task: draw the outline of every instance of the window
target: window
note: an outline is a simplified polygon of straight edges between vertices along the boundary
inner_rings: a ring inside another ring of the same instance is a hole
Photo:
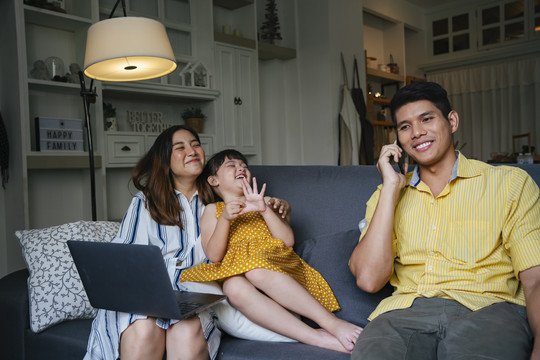
[[[432,22],[432,43],[433,55],[449,54],[470,49],[470,29],[469,12],[438,19]]]
[[[540,38],[540,0],[493,0],[480,6],[472,4],[468,7],[462,7],[449,13],[448,9],[431,14],[429,20],[431,24],[430,52],[435,57],[439,57],[462,54],[470,55],[475,51],[508,45],[526,41],[535,38]]]
[[[500,44],[511,41],[525,39],[525,0],[506,1],[488,5],[479,9],[480,37],[479,48]]]

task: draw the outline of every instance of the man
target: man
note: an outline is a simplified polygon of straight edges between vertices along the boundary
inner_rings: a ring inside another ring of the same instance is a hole
[[[389,280],[395,289],[393,295],[383,300],[370,316],[371,321],[359,337],[351,359],[540,359],[540,193],[538,187],[526,172],[515,167],[493,167],[482,162],[468,159],[454,149],[452,134],[458,129],[459,116],[451,107],[445,90],[436,83],[418,82],[399,89],[390,105],[392,117],[396,124],[398,142],[382,147],[377,166],[382,178],[382,183],[367,203],[366,218],[367,226],[351,256],[350,268],[360,288],[368,292],[378,292]],[[390,163],[405,155],[403,150],[418,164],[414,172],[404,175],[395,171]]]

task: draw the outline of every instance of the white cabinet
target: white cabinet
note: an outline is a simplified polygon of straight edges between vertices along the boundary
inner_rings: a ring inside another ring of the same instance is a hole
[[[218,132],[222,137],[220,142],[223,148],[234,148],[246,155],[255,157],[255,162],[260,162],[260,127],[258,97],[257,54],[254,50],[215,43],[216,86],[221,91],[221,95],[216,102],[216,114],[217,126],[222,127]]]

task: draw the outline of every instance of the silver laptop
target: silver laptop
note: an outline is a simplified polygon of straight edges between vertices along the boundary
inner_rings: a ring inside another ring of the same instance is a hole
[[[182,320],[193,316],[225,299],[225,295],[219,295],[179,291],[174,291],[160,250],[157,246],[77,241],[70,240],[67,243],[72,256],[91,304],[94,308],[141,314],[152,317]]]

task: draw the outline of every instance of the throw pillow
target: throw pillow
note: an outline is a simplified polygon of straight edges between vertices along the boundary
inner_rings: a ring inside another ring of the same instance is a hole
[[[390,295],[392,290],[389,285],[379,292],[375,294],[366,293],[356,286],[356,281],[348,266],[348,262],[353,250],[358,242],[361,231],[357,228],[348,231],[344,231],[331,234],[323,235],[302,242],[298,249],[298,253],[303,259],[323,276],[333,291],[341,308],[336,314],[340,318],[364,327],[368,323],[367,318],[382,299]]]
[[[274,332],[254,323],[225,300],[211,308],[215,313],[217,317],[217,326],[228,334],[242,339],[263,341],[282,342],[295,342],[295,340],[289,338]],[[209,281],[207,282],[187,282],[181,283],[181,289],[187,291],[216,294],[223,294],[221,286],[217,281]]]
[[[103,221],[96,222],[86,221],[80,221],[47,228],[16,231],[16,235],[19,239],[23,249],[23,255],[30,274],[28,280],[30,311],[30,326],[33,332],[40,332],[53,325],[66,320],[74,319],[93,318],[97,312],[90,304],[66,243],[69,240],[74,240],[102,242],[111,241],[119,229],[119,223]]]

